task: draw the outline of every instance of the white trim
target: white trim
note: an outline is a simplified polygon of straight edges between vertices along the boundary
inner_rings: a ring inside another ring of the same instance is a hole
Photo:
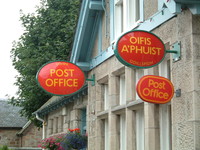
[[[136,149],[139,150],[144,150],[144,110],[142,109],[138,110],[136,112]]]
[[[104,137],[105,135],[104,142],[104,150],[109,150],[109,142],[110,144],[109,137],[109,130],[108,123],[108,119],[105,119],[104,122]]]
[[[125,114],[121,114],[120,117],[120,150],[125,150],[126,148],[126,123]]]
[[[162,104],[162,106],[161,104],[159,108],[160,120],[160,146],[161,150],[171,150],[171,132],[170,134],[171,130],[171,113],[169,107],[171,106],[167,104]]]
[[[125,74],[122,74],[122,76],[121,74],[119,78],[120,82],[120,105],[125,104],[126,104],[126,88],[125,84],[126,86],[125,79]]]
[[[107,110],[109,106],[109,102],[108,89],[108,84],[103,84],[104,94],[104,110]]]
[[[115,41],[124,33],[133,29],[134,28],[136,28],[139,24],[141,22],[144,20],[144,15],[143,0],[114,0],[109,4],[111,5],[110,8],[111,11],[110,16],[110,36],[111,44]],[[137,6],[139,5],[139,9],[136,8],[138,8]]]

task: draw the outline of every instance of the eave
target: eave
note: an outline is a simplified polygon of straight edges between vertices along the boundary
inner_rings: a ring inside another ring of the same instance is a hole
[[[96,1],[88,0],[84,0],[82,6],[77,29],[74,42],[72,50],[71,61],[72,62],[79,66],[80,66],[81,69],[85,71],[89,71],[109,58],[114,55],[113,50],[113,45],[110,45],[106,50],[102,50],[102,53],[101,53],[97,56],[95,58],[91,58],[92,51],[94,44],[95,37],[97,33],[97,29],[99,21],[102,18],[98,17],[98,15],[103,12],[101,6],[103,0],[94,0]],[[196,15],[200,14],[200,1],[198,0],[165,0],[167,1],[163,1],[163,8],[161,9],[156,13],[147,19],[139,23],[138,24],[134,29],[138,29],[142,30],[151,31],[182,12],[185,8],[189,8],[192,13],[192,14]]]
[[[103,4],[101,0],[94,0],[96,1],[88,0],[83,0],[79,18],[79,19],[76,31],[76,33],[72,50],[70,61],[71,62],[78,65],[83,71],[88,71],[90,66],[89,64],[90,58],[91,60],[91,55],[94,44],[100,18],[101,17],[98,17],[100,13],[102,13],[103,8],[102,6]]]
[[[84,96],[88,94],[87,90],[88,88],[86,84],[85,86],[81,88],[78,92],[73,94],[74,95],[68,96],[60,96],[56,97],[54,101],[45,106],[42,107],[32,114],[37,114],[41,117],[43,118],[44,116],[53,111],[59,109],[59,108],[64,106],[65,105],[70,103],[82,96]]]

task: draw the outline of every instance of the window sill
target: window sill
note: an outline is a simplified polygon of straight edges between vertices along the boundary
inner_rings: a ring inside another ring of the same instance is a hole
[[[101,120],[102,119],[108,118],[108,112],[110,111],[106,110],[101,112],[100,111],[97,115],[97,118],[98,116]]]
[[[126,105],[125,103],[124,105],[120,105],[112,108],[111,111],[112,112],[116,114],[121,114],[125,113]]]

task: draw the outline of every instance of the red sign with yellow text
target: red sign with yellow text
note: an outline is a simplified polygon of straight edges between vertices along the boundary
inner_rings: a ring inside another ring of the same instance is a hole
[[[172,84],[171,81],[166,78],[158,76],[150,75],[146,75],[148,76],[143,76],[138,82],[136,89],[138,94],[141,99],[147,102],[153,103],[162,104],[169,102],[172,98],[174,94],[174,89]]]
[[[166,53],[165,51],[165,47],[161,39],[152,33],[146,31],[138,30],[134,30],[129,32],[128,32],[121,36],[117,42],[116,45],[114,52],[119,61],[125,65],[130,67],[145,68],[149,68],[154,66],[158,64],[163,60]]]
[[[84,73],[79,67],[72,63],[64,61],[54,61],[56,62],[51,62],[44,65],[38,72],[36,77],[39,84],[45,91],[55,95],[68,95],[72,94],[76,92],[82,88],[85,82],[85,77]]]

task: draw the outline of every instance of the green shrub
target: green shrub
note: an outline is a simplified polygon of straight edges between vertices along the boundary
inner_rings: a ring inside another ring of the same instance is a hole
[[[0,150],[12,150],[10,149],[9,149],[7,145],[2,145],[4,146],[0,147]]]

